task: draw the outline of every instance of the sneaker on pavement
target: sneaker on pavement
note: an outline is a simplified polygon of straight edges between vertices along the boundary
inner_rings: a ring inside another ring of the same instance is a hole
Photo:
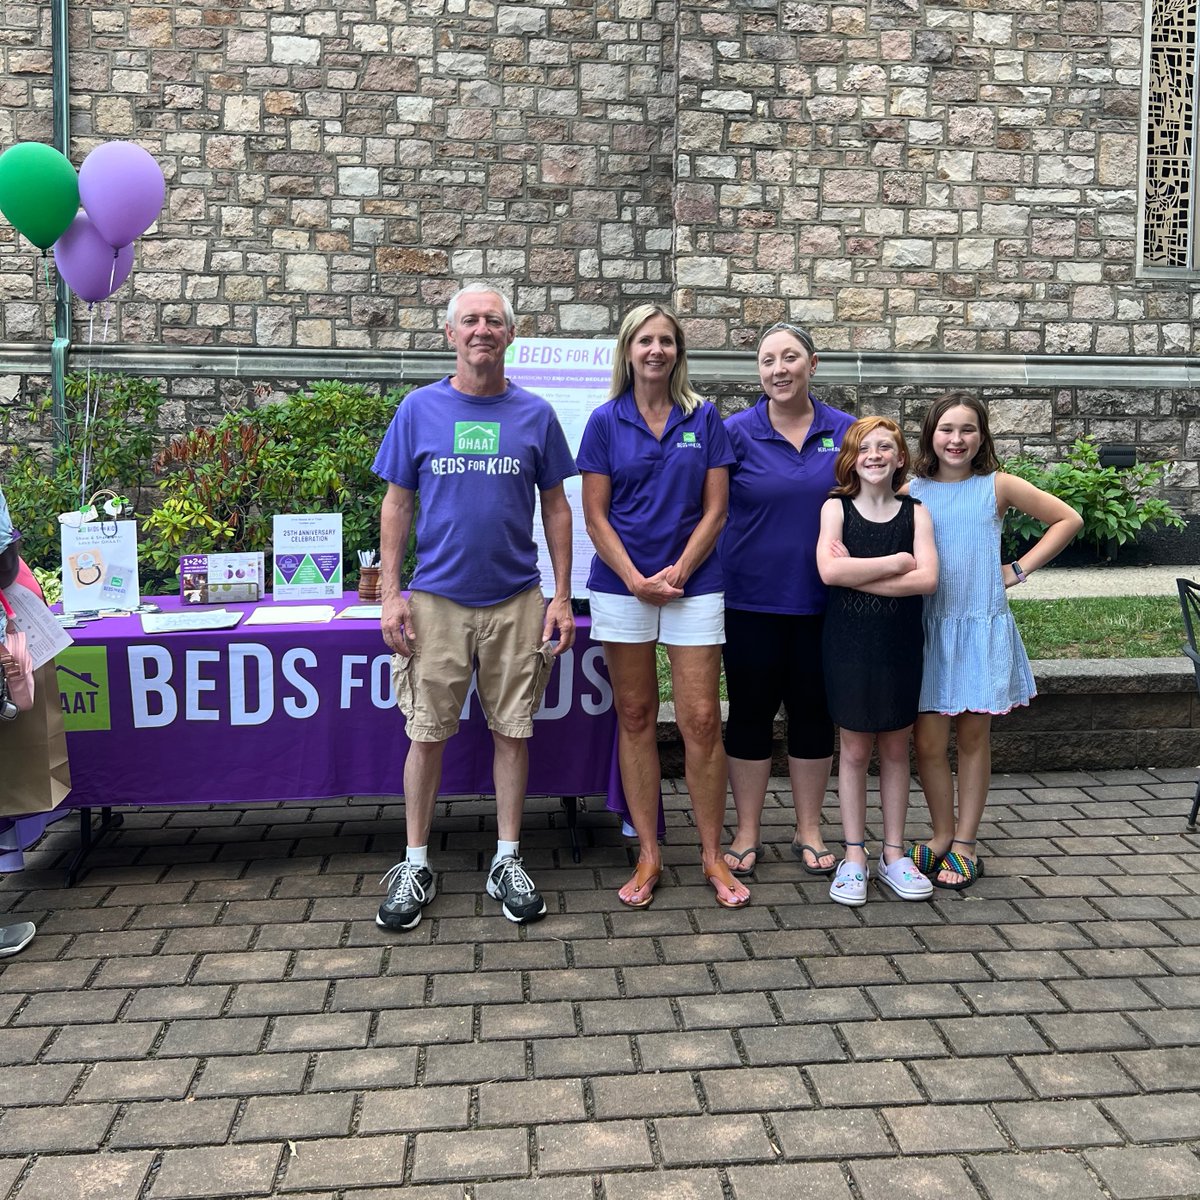
[[[877,880],[889,888],[901,899],[914,901],[929,898],[933,891],[933,884],[916,866],[910,857],[902,857],[889,864],[881,857],[877,870]]]
[[[32,922],[22,922],[8,926],[0,926],[0,957],[14,955],[26,947],[35,936],[36,928]]]
[[[420,922],[423,908],[435,898],[436,890],[433,874],[427,866],[416,867],[406,859],[398,863],[387,872],[380,882],[389,888],[387,897],[379,909],[376,918],[376,924],[381,927],[398,930],[412,929]]]
[[[866,903],[869,868],[843,859],[838,864],[829,891],[830,898],[837,903],[849,906],[860,906]]]
[[[499,860],[489,871],[487,882],[487,892],[492,898],[500,900],[505,917],[514,923],[524,923],[540,919],[548,911],[545,901],[524,869],[520,857],[508,856]]]

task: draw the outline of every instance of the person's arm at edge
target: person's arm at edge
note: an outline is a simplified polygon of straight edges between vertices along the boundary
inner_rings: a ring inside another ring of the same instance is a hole
[[[416,640],[408,603],[402,592],[401,573],[415,509],[415,492],[390,482],[381,506],[380,527],[380,562],[382,614],[381,628],[385,642],[396,652],[405,657],[411,656]]]
[[[1010,506],[1046,524],[1047,528],[1039,540],[1018,559],[1026,576],[1050,562],[1068,545],[1082,527],[1083,517],[1064,501],[1040,489],[1020,477],[997,471],[995,482],[998,512],[1001,518]],[[1005,562],[1002,569],[1005,587],[1010,588],[1019,582],[1010,562]]]
[[[540,492],[542,519],[554,577],[555,592],[546,609],[542,638],[544,642],[551,641],[556,630],[559,640],[553,654],[559,655],[572,646],[575,636],[575,624],[571,606],[572,533],[572,514],[562,483]]]

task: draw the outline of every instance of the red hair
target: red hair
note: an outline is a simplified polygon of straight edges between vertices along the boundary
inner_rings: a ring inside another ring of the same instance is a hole
[[[891,436],[903,458],[893,474],[891,484],[893,492],[901,486],[907,477],[910,459],[908,447],[902,429],[888,417],[872,416],[858,419],[844,434],[841,447],[835,465],[835,476],[838,486],[831,491],[832,496],[857,496],[862,487],[855,465],[863,442],[871,433],[882,430]]]

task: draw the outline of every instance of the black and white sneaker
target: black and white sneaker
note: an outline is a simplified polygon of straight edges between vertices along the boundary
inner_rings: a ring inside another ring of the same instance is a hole
[[[376,918],[376,924],[381,927],[398,930],[412,929],[420,922],[423,908],[433,900],[437,892],[433,875],[427,866],[417,867],[406,859],[393,866],[382,879],[381,883],[389,888],[387,897],[379,909]]]
[[[538,920],[547,913],[547,905],[523,867],[521,859],[515,856],[508,856],[501,859],[490,869],[486,885],[489,896],[501,901],[503,914],[512,922],[524,923]]]
[[[0,926],[0,957],[6,957],[17,953],[25,948],[32,940],[36,932],[36,926],[30,922],[22,922],[8,926]]]

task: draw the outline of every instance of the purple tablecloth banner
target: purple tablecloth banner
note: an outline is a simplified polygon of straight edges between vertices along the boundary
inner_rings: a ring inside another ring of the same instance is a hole
[[[345,796],[400,796],[407,737],[392,695],[389,652],[376,622],[338,619],[327,624],[241,625],[231,630],[145,635],[138,618],[106,618],[75,632],[77,643],[58,659],[73,779],[68,807],[307,800]],[[557,661],[531,740],[529,795],[607,794],[611,788],[616,724],[603,649],[590,641],[590,623],[581,620],[575,646]],[[442,795],[491,794],[492,741],[477,696],[471,691],[460,731],[447,743]],[[178,611],[178,600],[161,600],[164,611]],[[224,607],[249,612],[253,604]]]

